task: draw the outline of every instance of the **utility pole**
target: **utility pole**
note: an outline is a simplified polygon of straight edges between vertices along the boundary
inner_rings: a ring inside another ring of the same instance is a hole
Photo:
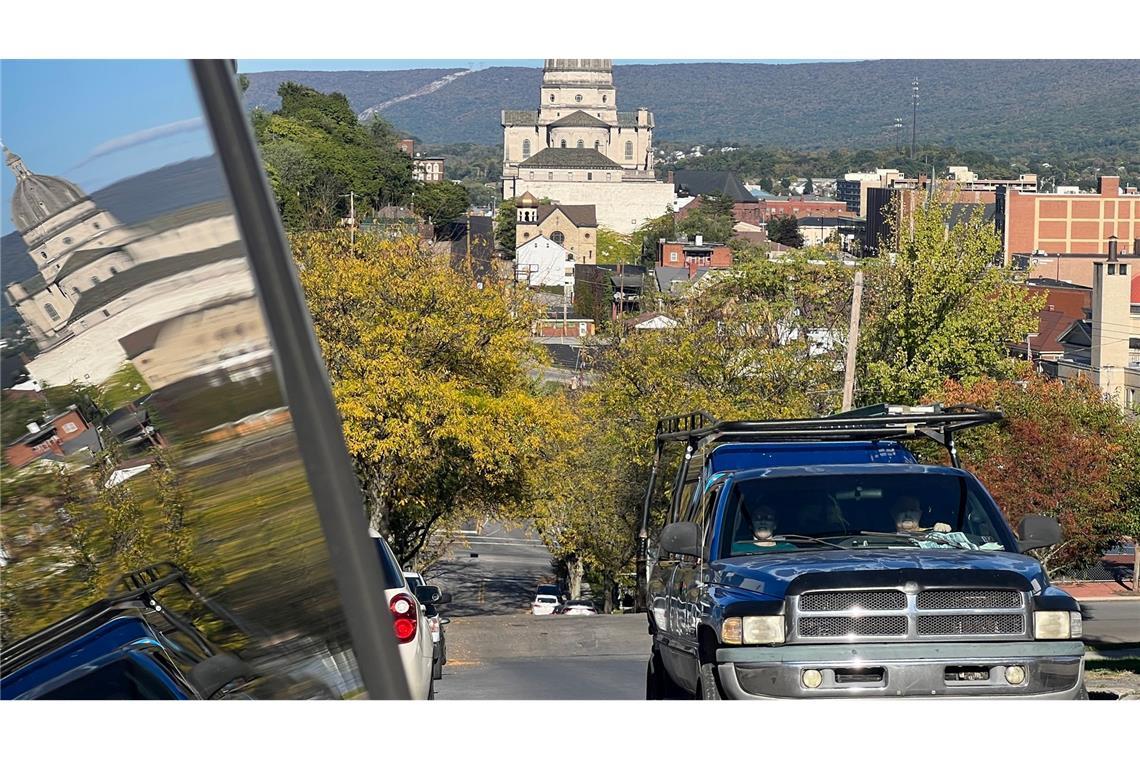
[[[354,255],[355,249],[355,227],[356,221],[355,217],[354,192],[350,190],[350,193],[340,197],[348,197],[350,200],[350,215],[349,219],[350,235],[350,249]]]
[[[912,86],[912,135],[910,156],[913,160],[916,155],[916,134],[917,112],[917,105],[919,97],[919,82],[916,76],[913,81]]]
[[[843,412],[853,409],[853,394],[855,378],[855,366],[860,327],[860,316],[863,285],[863,269],[857,269],[855,273],[852,303],[848,339],[842,407]]]

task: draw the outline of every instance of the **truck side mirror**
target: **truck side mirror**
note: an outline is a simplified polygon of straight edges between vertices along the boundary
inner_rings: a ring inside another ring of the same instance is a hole
[[[700,557],[702,548],[702,532],[699,526],[693,522],[685,521],[672,523],[663,528],[660,538],[660,547],[665,552],[696,557]]]
[[[442,595],[439,588],[436,586],[423,585],[416,588],[414,593],[418,601],[425,605],[437,603],[441,601]]]
[[[1058,522],[1054,518],[1040,515],[1026,515],[1020,522],[1018,528],[1018,546],[1021,551],[1051,546],[1061,542],[1063,537],[1062,530]]]

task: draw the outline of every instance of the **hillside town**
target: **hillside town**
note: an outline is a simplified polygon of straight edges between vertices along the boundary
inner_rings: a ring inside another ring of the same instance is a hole
[[[912,646],[930,671],[905,671],[940,695],[1089,697],[1085,659],[1117,646],[1136,658],[1137,578],[1140,506],[1140,190],[1129,172],[1100,171],[1092,183],[1061,185],[1013,165],[991,177],[964,164],[921,164],[914,118],[909,158],[896,130],[894,160],[819,177],[709,167],[749,147],[654,142],[670,125],[624,93],[612,59],[545,59],[531,109],[501,108],[494,171],[473,175],[461,149],[427,141],[385,117],[395,105],[455,84],[455,71],[363,110],[343,95],[283,79],[276,108],[243,105],[267,200],[301,309],[284,341],[279,313],[267,308],[262,243],[253,244],[216,155],[183,158],[215,188],[161,211],[120,209],[179,184],[173,161],[93,189],[39,167],[58,165],[41,145],[3,144],[11,233],[4,238],[3,430],[5,647],[38,634],[75,600],[99,606],[107,581],[150,588],[131,573],[172,561],[187,578],[239,590],[226,603],[259,597],[243,584],[260,570],[202,561],[195,546],[269,566],[244,524],[305,537],[305,566],[288,577],[309,588],[298,619],[312,625],[336,605],[320,525],[297,516],[322,495],[311,460],[316,433],[281,351],[302,345],[317,363],[335,446],[383,564],[414,578],[395,617],[396,636],[428,638],[422,699],[455,682],[458,695],[508,697],[461,675],[489,651],[504,661],[538,659],[493,617],[563,615],[634,615],[639,625],[599,622],[592,642],[629,662],[599,680],[650,699],[818,696],[814,689],[879,688],[890,697],[896,663],[778,666],[747,646]],[[288,609],[262,599],[251,605],[267,639],[309,647]],[[868,572],[864,556],[899,587],[810,586],[820,575]],[[448,671],[442,644],[442,605],[471,620]],[[362,679],[333,646],[326,658],[341,696],[365,691]],[[959,589],[932,569],[999,577],[1001,588]],[[940,661],[943,634],[956,647],[992,647],[993,657]],[[879,596],[810,610],[804,600],[859,591]],[[923,594],[967,592],[971,594],[924,609]],[[771,570],[776,552],[812,567]],[[45,603],[45,578],[68,591]],[[883,604],[860,630],[861,604]],[[1126,612],[1091,616],[1082,602]],[[1041,582],[1057,593],[1035,608]],[[1140,696],[1140,683],[1110,693]]]

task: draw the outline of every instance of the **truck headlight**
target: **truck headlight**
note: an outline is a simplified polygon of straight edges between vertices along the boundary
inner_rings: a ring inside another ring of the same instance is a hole
[[[1081,638],[1083,631],[1081,612],[1059,611],[1034,611],[1034,638],[1040,640],[1077,639]]]
[[[743,644],[782,644],[785,639],[785,619],[783,615],[774,615],[772,616],[752,616],[743,618]]]

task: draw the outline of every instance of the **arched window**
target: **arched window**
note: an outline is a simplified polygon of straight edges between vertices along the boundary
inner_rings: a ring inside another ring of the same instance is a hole
[[[627,140],[625,144],[625,160],[633,160],[633,145],[632,141]]]
[[[46,313],[52,321],[59,321],[59,315],[57,311],[54,306],[50,303],[45,303],[43,307]]]
[[[92,276],[90,279],[93,286],[97,285],[100,283],[100,279],[96,276]]]
[[[580,139],[579,139],[576,144],[576,148],[579,149],[583,149],[584,147],[584,141]]]
[[[583,100],[583,96],[580,94],[576,94],[575,96],[575,100],[576,102],[580,102]]]
[[[602,103],[606,103],[607,101],[607,95],[602,95]]]
[[[600,151],[600,141],[596,140],[594,144],[594,150],[599,151]]]
[[[101,229],[101,226],[99,222],[94,222],[92,226],[96,229]]]
[[[567,143],[565,139],[560,140],[560,146],[561,148],[565,148],[567,147]]]
[[[564,234],[560,231],[556,231],[551,234],[551,239],[555,244],[561,245],[565,242],[565,238]]]
[[[549,98],[550,102],[554,102],[555,98],[555,97],[554,93],[550,93]]]
[[[522,155],[524,160],[530,157],[531,153],[531,143],[529,139],[524,139],[522,147]]]

